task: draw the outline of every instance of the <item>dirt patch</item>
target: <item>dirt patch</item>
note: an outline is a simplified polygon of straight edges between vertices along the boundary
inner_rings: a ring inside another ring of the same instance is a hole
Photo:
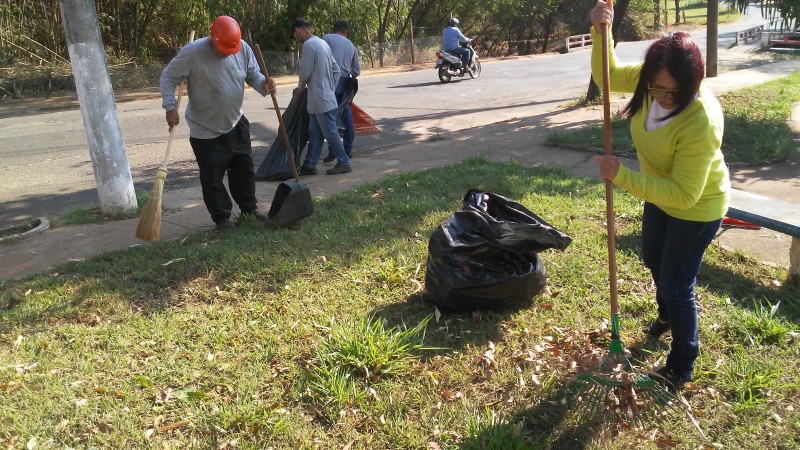
[[[14,67],[0,69],[0,101],[29,98],[37,98],[48,97],[66,92],[75,92],[76,89],[71,65],[65,64],[43,67],[28,65],[18,65]],[[139,65],[134,62],[129,61],[109,64],[109,75],[114,90],[136,89],[157,86],[163,66],[154,64],[148,65]]]

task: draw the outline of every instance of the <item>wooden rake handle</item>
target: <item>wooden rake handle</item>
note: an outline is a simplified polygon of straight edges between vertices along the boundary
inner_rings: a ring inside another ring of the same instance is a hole
[[[615,219],[613,203],[613,183],[609,180],[605,180],[606,215],[608,243],[609,275],[610,296],[611,312],[612,316],[618,315],[619,306],[618,299],[615,241]],[[609,42],[610,24],[603,24],[600,29],[601,41],[603,79],[602,81],[604,132],[604,154],[608,156],[612,155],[610,92]],[[613,10],[612,0],[606,0],[607,6]]]
[[[299,182],[299,176],[293,154],[284,123],[277,100],[276,95],[272,92],[270,92],[274,107],[279,123],[279,131],[282,137],[287,155],[295,181]],[[263,55],[258,44],[254,44],[255,55],[262,73],[267,79],[269,76],[263,56]]]

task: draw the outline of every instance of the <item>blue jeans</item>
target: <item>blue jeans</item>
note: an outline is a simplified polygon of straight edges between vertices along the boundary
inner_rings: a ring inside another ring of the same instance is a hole
[[[454,49],[449,50],[445,50],[446,52],[454,55],[459,56],[462,62],[462,68],[468,68],[471,60],[471,49],[464,47],[459,47]]]
[[[320,158],[323,142],[326,139],[336,159],[338,164],[349,166],[350,161],[345,152],[341,139],[338,134],[335,117],[337,109],[332,110],[319,114],[309,114],[309,133],[308,152],[305,159],[304,165],[311,168],[315,168]]]
[[[352,111],[349,102],[344,110],[342,118],[342,124],[344,128],[344,132],[342,137],[344,150],[347,155],[351,155],[354,144],[355,132]],[[349,78],[343,75],[339,80],[335,92],[337,103],[341,105],[344,94],[347,89],[345,86]]]
[[[645,265],[650,269],[656,288],[656,297],[659,319],[669,322],[672,334],[672,342],[671,349],[667,357],[666,367],[687,380],[691,380],[694,364],[699,352],[698,323],[694,289],[705,250],[711,243],[721,223],[721,219],[708,222],[699,222],[678,219],[670,216],[653,204],[645,202],[642,223],[642,258]]]

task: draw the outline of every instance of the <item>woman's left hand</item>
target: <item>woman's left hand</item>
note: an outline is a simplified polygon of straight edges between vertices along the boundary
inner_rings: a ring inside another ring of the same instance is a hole
[[[621,164],[619,160],[616,156],[597,156],[593,158],[598,164],[599,167],[600,177],[606,180],[612,181],[616,176],[619,170]]]

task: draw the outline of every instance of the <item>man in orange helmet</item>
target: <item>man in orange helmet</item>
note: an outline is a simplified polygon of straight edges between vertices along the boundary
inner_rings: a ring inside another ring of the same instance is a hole
[[[242,215],[251,215],[268,224],[267,216],[258,211],[255,193],[255,170],[252,158],[249,122],[242,112],[245,82],[263,96],[276,91],[276,82],[271,78],[267,78],[260,72],[252,48],[242,40],[238,23],[230,16],[218,16],[210,26],[211,35],[197,40],[183,47],[162,72],[160,79],[160,90],[167,123],[170,129],[180,122],[176,105],[175,90],[182,81],[187,80],[189,99],[185,114],[189,127],[190,141],[198,166],[204,202],[219,232],[236,228],[230,220],[233,205],[231,195],[239,207]],[[228,176],[229,195],[223,182],[226,172]]]

